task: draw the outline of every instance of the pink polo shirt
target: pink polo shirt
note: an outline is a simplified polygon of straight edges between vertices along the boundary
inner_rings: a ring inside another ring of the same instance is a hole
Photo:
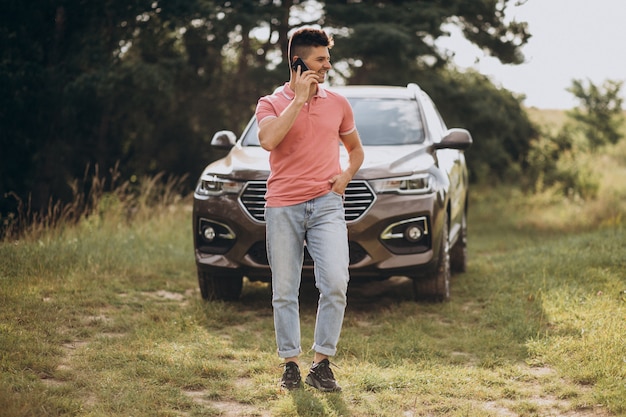
[[[270,154],[270,173],[265,198],[267,207],[278,207],[298,204],[328,193],[331,188],[330,179],[341,172],[339,157],[340,135],[347,135],[355,130],[354,116],[348,100],[343,96],[318,86],[318,92],[302,109],[293,125],[283,140]],[[259,123],[269,117],[278,117],[294,98],[295,94],[286,82],[283,88],[270,95],[259,98],[256,110],[256,118]]]

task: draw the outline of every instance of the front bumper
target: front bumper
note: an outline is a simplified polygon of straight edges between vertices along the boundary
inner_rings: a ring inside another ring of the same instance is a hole
[[[350,275],[352,280],[370,279],[383,279],[398,275],[416,277],[431,274],[436,268],[445,203],[438,192],[424,195],[404,195],[388,194],[378,195],[375,202],[360,219],[348,223],[350,250]],[[237,200],[236,194],[205,198],[196,196],[193,211],[193,228],[196,264],[198,268],[216,275],[236,275],[246,276],[251,280],[270,281],[271,275],[265,251],[265,223],[256,220],[246,213]],[[217,230],[223,241],[210,245],[203,236],[207,224],[223,225],[227,228]],[[424,229],[421,238],[413,242],[403,237],[403,231],[412,224]],[[313,277],[312,261],[307,254],[303,268],[303,277]],[[390,229],[391,225],[396,225],[395,229]]]

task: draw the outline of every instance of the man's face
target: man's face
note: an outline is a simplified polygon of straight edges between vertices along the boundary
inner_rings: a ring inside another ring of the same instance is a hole
[[[327,72],[332,68],[330,61],[330,55],[328,47],[322,46],[318,46],[316,47],[309,47],[307,56],[302,58],[305,63],[310,70],[315,71],[318,78],[318,83],[323,83],[325,80]]]

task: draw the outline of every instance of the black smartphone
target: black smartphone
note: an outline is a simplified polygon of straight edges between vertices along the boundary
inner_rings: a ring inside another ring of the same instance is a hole
[[[301,66],[301,73],[308,70],[308,68],[301,58],[299,56],[292,64],[292,68],[297,71],[297,67],[300,66]]]

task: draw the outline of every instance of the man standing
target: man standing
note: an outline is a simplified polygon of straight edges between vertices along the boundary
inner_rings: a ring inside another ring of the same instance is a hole
[[[343,202],[343,195],[348,184],[363,162],[364,153],[355,124],[352,110],[346,98],[321,87],[331,66],[329,50],[333,47],[333,40],[323,30],[304,28],[293,33],[289,44],[290,80],[278,91],[259,100],[256,111],[261,146],[270,152],[271,173],[268,180],[265,210],[268,258],[272,272],[274,323],[279,356],[284,359],[285,367],[280,386],[286,389],[299,388],[301,380],[297,356],[302,352],[300,344],[299,293],[305,244],[314,262],[315,283],[320,293],[314,335],[314,359],[306,383],[322,391],[341,391],[330,368],[329,357],[335,355],[345,312],[348,280],[349,252]],[[349,153],[349,165],[342,171],[339,159],[340,141]]]

